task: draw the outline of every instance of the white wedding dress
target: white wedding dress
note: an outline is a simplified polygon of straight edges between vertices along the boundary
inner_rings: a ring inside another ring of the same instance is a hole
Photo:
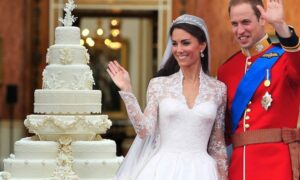
[[[147,95],[147,106],[143,114],[133,93],[121,92],[120,93],[126,105],[129,117],[138,135],[119,170],[115,179],[122,180],[211,180],[226,179],[227,171],[227,159],[224,138],[224,111],[226,104],[226,88],[224,84],[208,76],[201,69],[200,76],[200,82],[199,93],[192,108],[189,108],[182,91],[182,85],[183,75],[181,71],[167,77],[160,77],[152,79],[149,84]]]

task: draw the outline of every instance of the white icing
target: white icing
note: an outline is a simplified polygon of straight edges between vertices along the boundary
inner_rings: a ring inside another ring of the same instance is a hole
[[[99,141],[75,141],[71,143],[66,138],[64,142],[35,141],[30,138],[24,138],[16,142],[18,148],[15,149],[16,154],[16,158],[8,158],[4,160],[4,167],[8,175],[10,172],[13,179],[28,179],[33,178],[48,179],[50,180],[54,173],[58,163],[65,157],[63,156],[59,156],[58,152],[50,157],[46,155],[47,151],[51,152],[59,151],[59,148],[66,148],[60,150],[66,153],[68,157],[72,159],[72,165],[69,164],[76,175],[80,177],[80,179],[111,179],[115,173],[123,159],[123,157],[116,157],[115,150],[116,146],[114,141],[106,139]],[[56,170],[57,173],[64,168]],[[107,152],[110,152],[110,156],[107,156]],[[61,171],[57,176],[62,175]],[[62,147],[58,144],[64,145]],[[65,146],[70,145],[70,147]]]
[[[80,45],[56,45],[58,44],[51,46],[48,48],[47,59],[47,63],[50,64],[88,64],[90,58],[86,48]]]
[[[84,114],[97,113],[101,113],[101,90],[49,90],[45,89],[41,90],[37,89],[34,93],[34,113],[63,114]]]
[[[28,128],[29,132],[37,134],[41,140],[46,140],[57,141],[58,138],[63,135],[71,135],[73,140],[91,140],[95,138],[96,134],[102,134],[106,133],[107,129],[109,129],[112,124],[107,115],[89,115],[85,116],[83,115],[79,116],[67,115],[28,115],[25,121],[24,120],[24,125]]]
[[[44,179],[50,180],[56,167],[56,160],[26,160],[28,161],[13,159],[4,159],[4,169],[11,174],[12,179],[16,178],[17,179],[31,179],[36,178],[42,180],[46,180]],[[116,157],[109,160],[76,160],[76,158],[73,162],[73,171],[79,176],[81,180],[105,180],[103,179],[111,180],[115,174],[123,159],[123,157]]]
[[[43,72],[43,89],[50,89],[83,90],[91,90],[94,83],[92,72],[89,66],[87,65],[67,65],[51,64],[46,67]]]
[[[15,142],[14,148],[15,152],[15,156],[10,157],[13,159],[17,158],[18,159],[55,159],[57,155],[58,151],[59,144],[55,141],[47,141],[33,140],[32,137],[27,137]],[[116,143],[112,140],[107,139],[103,139],[99,141],[94,140],[90,141],[73,141],[71,145],[73,157],[78,160],[84,160],[91,159],[89,160],[102,159],[110,159],[116,157]]]
[[[66,13],[65,18],[60,20],[66,27],[57,27],[55,30],[55,44],[48,48],[46,58],[47,65],[43,73],[43,89],[36,89],[34,95],[34,112],[39,114],[28,115],[24,122],[30,133],[36,134],[36,136],[28,138],[24,138],[16,142],[14,147],[15,153],[10,155],[10,157],[4,160],[4,172],[0,172],[0,179],[9,180],[79,180],[111,180],[115,174],[124,157],[116,157],[116,146],[115,142],[111,140],[101,139],[100,134],[104,134],[110,128],[112,124],[107,115],[100,115],[101,111],[101,90],[92,90],[94,81],[91,69],[88,65],[90,58],[86,48],[80,45],[80,28],[71,26],[75,19],[71,12],[75,7],[74,0],[69,0],[64,9]]]
[[[15,142],[14,149],[15,153],[15,157],[10,157],[13,159],[17,158],[18,159],[45,159],[43,160],[49,159],[53,159],[57,156],[58,150],[58,143],[53,141],[31,141],[31,138],[27,137]]]
[[[11,173],[12,178],[40,178],[45,177],[50,178],[55,169],[56,165],[56,163],[55,159],[51,160],[31,160],[17,159],[13,159],[7,158],[9,159],[4,159],[4,168],[6,171]]]
[[[104,139],[100,141],[93,141],[95,142],[87,141],[76,141],[72,143],[73,156],[77,158],[75,159],[82,159],[80,160],[89,159],[93,160],[98,159],[107,159],[114,158],[116,155],[116,145],[114,141],[106,139]]]
[[[55,44],[70,44],[79,45],[80,43],[80,30],[79,28],[74,26],[69,26],[71,27],[56,27],[55,32]]]

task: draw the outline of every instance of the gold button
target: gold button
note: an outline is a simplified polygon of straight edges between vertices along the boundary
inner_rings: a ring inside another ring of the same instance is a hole
[[[248,112],[251,112],[251,110],[252,109],[248,108],[247,107],[246,112],[250,113]]]
[[[245,128],[249,128],[251,126],[249,124],[245,124]]]
[[[249,103],[249,105],[253,103],[250,101],[249,101],[248,105]]]
[[[246,116],[245,119],[248,120],[251,118],[248,116]]]
[[[247,63],[248,67],[249,66],[253,63],[249,61]]]

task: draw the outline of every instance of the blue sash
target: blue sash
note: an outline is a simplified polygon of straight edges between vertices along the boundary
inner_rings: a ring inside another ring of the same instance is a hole
[[[246,73],[243,78],[240,82],[234,97],[231,109],[232,123],[232,133],[234,133],[243,114],[248,104],[256,90],[261,83],[263,81],[265,77],[266,71],[268,69],[270,70],[284,52],[282,48],[278,46],[275,46],[269,50],[263,55],[256,60],[251,66]]]

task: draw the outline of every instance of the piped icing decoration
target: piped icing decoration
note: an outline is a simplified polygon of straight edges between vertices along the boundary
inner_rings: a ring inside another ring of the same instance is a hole
[[[65,26],[72,26],[72,25],[76,20],[78,18],[73,16],[75,15],[72,15],[72,12],[76,6],[73,0],[68,0],[68,3],[66,3],[64,8],[65,14],[65,16],[63,20],[60,16],[59,21]]]

